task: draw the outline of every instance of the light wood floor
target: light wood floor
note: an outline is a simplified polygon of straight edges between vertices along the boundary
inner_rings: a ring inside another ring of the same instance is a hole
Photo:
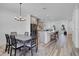
[[[57,43],[58,42],[52,41],[47,44],[39,43],[38,48],[38,52],[36,54],[35,49],[33,49],[34,51],[33,50],[34,56],[77,56],[75,55],[79,56],[79,49],[77,48],[71,49],[73,48],[72,37],[73,36],[69,35],[67,37],[67,48],[58,48]],[[10,55],[6,53],[5,50],[5,45],[3,44],[1,45],[0,46],[0,55],[3,56],[8,56]],[[26,54],[26,56],[30,56],[31,55],[29,50]],[[17,52],[17,56],[18,55],[21,53]],[[0,41],[0,43],[1,43],[1,42]]]

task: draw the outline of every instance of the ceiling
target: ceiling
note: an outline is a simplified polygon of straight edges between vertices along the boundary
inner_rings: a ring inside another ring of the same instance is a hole
[[[48,20],[50,21],[54,21],[57,20],[55,21],[62,20],[71,19],[72,14],[75,4],[73,3],[23,3],[22,6],[22,16],[25,16],[29,14],[29,15],[33,15],[43,20],[47,20],[46,21]],[[5,10],[19,15],[19,4],[17,3],[0,3],[0,11],[4,11],[2,10],[6,11]]]

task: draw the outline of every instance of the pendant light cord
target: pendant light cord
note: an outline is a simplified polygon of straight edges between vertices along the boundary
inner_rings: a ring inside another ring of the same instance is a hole
[[[20,3],[20,17],[21,15],[21,7],[22,3]]]

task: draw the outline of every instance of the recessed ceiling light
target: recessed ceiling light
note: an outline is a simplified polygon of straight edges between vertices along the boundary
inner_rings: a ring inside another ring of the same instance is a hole
[[[48,16],[50,15],[45,15]]]
[[[47,8],[42,8],[44,10]]]

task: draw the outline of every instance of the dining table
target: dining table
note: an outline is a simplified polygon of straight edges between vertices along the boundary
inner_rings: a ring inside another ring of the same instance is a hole
[[[22,43],[23,43],[23,48],[24,46],[22,53],[20,54],[25,55],[26,45],[24,45],[28,42],[27,41],[31,40],[31,38],[33,37],[22,34],[18,34],[20,35],[16,35],[15,38]]]

